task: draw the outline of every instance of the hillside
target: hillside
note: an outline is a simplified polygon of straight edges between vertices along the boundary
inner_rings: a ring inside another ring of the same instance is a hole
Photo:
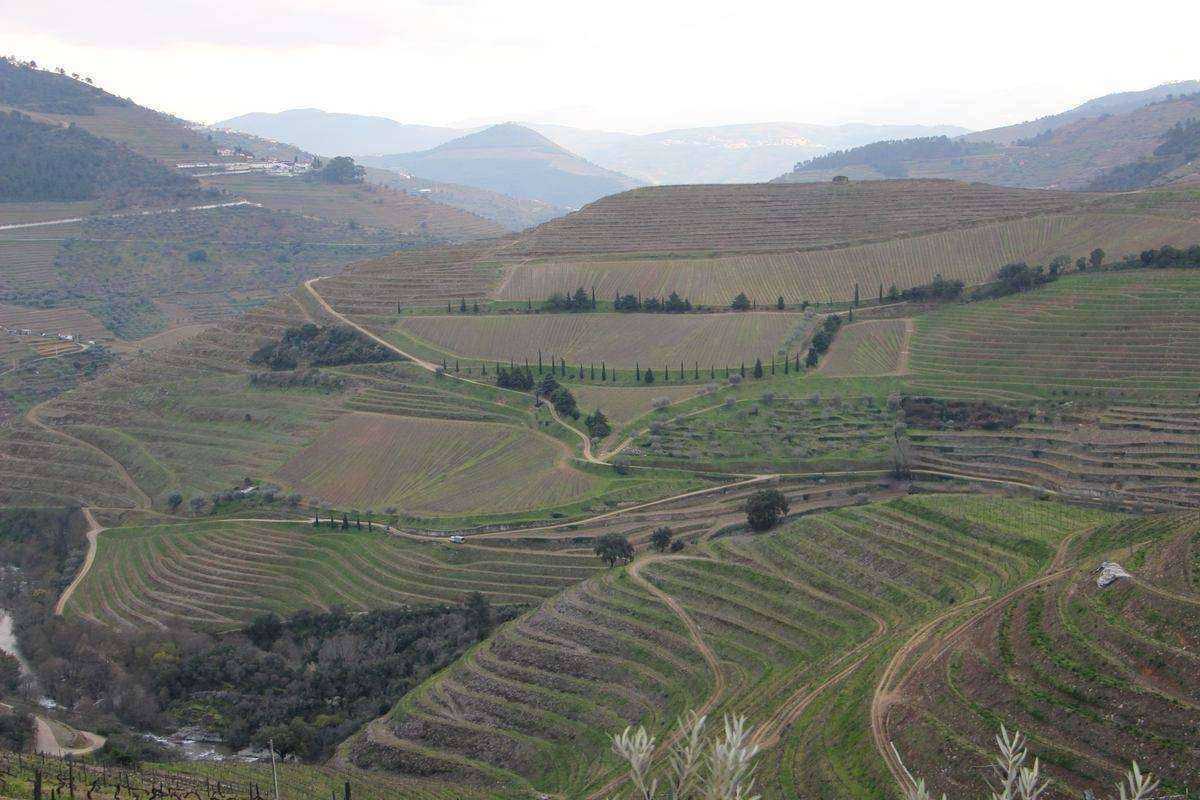
[[[567,210],[541,201],[518,198],[481,188],[435,181],[414,177],[401,172],[374,167],[367,167],[365,175],[367,182],[389,187],[491,220],[510,232],[522,231],[567,213]]]
[[[1025,138],[1012,139],[1001,133],[993,140],[986,131],[957,139],[901,140],[870,145],[808,160],[776,179],[783,182],[825,181],[840,173],[858,180],[884,177],[943,178],[985,182],[1007,186],[1083,189],[1107,172],[1150,156],[1173,127],[1200,115],[1200,93],[1184,94],[1153,92],[1138,100],[1093,107],[1089,112],[1051,118],[1053,125],[1038,128]]]
[[[592,164],[562,148],[530,129],[510,123],[496,126],[455,139],[430,150],[364,159],[366,163],[390,169],[396,169],[422,178],[479,187],[515,197],[535,200],[563,207],[576,208],[602,197],[637,186],[640,182]]]
[[[1007,145],[1042,134],[1049,130],[1082,120],[1112,114],[1124,114],[1159,101],[1200,92],[1200,80],[1183,80],[1163,84],[1144,90],[1115,93],[1091,99],[1069,110],[1030,121],[1007,126],[964,134],[962,138],[968,141],[984,141]]]
[[[67,127],[39,122],[19,112],[0,112],[0,202],[14,202],[102,200],[107,206],[175,205],[212,199],[215,193],[204,196],[195,180],[126,148],[95,136],[75,125]]]

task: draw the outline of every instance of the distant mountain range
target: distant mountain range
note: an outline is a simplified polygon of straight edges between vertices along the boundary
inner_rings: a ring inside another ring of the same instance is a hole
[[[474,186],[519,198],[534,200],[565,208],[577,208],[605,196],[640,186],[643,182],[593,164],[558,145],[532,129],[511,122],[460,137],[425,151],[361,158],[365,164],[396,170],[430,180]]]
[[[792,123],[762,123],[681,129],[638,135],[537,123],[522,123],[558,145],[602,167],[651,183],[753,182],[770,179],[802,159],[834,150],[886,139],[941,135],[955,136],[968,132],[965,128],[950,126],[848,124],[832,126]],[[323,112],[315,109],[298,109],[275,114],[251,113],[220,122],[213,127],[232,129],[295,145],[323,155],[377,156],[429,149],[481,130],[405,124],[387,118]]]
[[[1200,117],[1200,80],[1165,84],[1140,92],[1125,92],[1095,99],[1062,113],[1029,122],[956,137],[922,137],[879,142],[811,158],[797,165],[777,180],[791,182],[826,181],[839,174],[854,179],[903,178],[944,178],[1032,188],[1090,189],[1133,188],[1190,178],[1200,167],[1190,155],[1195,150],[1178,136],[1168,143],[1169,132],[1176,126]],[[1143,168],[1129,168],[1149,159],[1156,163]]]

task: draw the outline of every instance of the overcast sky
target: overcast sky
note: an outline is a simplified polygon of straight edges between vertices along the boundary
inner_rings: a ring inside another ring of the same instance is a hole
[[[386,116],[405,122],[453,124],[522,120],[635,132],[735,122],[798,122],[949,123],[980,129],[1042,116],[1109,92],[1140,89],[1171,80],[1200,78],[1200,54],[1191,35],[1200,17],[1193,3],[1142,2],[1129,6],[1051,0],[1003,2],[793,2],[678,0],[341,0],[184,0],[79,2],[75,0],[0,0],[0,52],[92,76],[105,89],[196,121],[212,122],[243,113],[303,107]]]

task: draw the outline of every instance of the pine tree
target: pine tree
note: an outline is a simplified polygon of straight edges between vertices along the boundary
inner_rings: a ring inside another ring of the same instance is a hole
[[[762,363],[760,358],[756,358],[755,364],[753,370],[753,375],[756,379],[760,379],[764,376],[764,372]]]

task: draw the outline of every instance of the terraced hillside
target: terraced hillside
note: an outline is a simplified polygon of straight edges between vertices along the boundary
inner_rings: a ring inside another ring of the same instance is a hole
[[[522,236],[511,252],[526,256],[604,253],[680,253],[781,251],[843,246],[957,228],[988,222],[1079,208],[1082,198],[1065,193],[1003,189],[987,185],[936,181],[883,181],[844,184],[794,185],[769,184],[647,187],[602,199],[569,216],[545,224]]]
[[[181,623],[208,628],[232,628],[268,610],[285,615],[303,608],[363,610],[421,603],[461,603],[466,595],[478,590],[495,603],[535,604],[590,576],[600,564],[589,554],[578,552],[531,552],[415,540],[387,533],[377,524],[369,532],[364,517],[363,528],[338,529],[278,521],[202,521],[109,529],[101,535],[94,565],[66,604],[65,613],[117,628],[150,628]]]
[[[1194,576],[1195,554],[1200,542],[1195,514],[1179,517],[1138,519],[1103,529],[1072,548],[1073,565],[1049,581],[989,606],[939,652],[912,671],[902,702],[887,713],[887,736],[895,738],[910,767],[929,777],[932,791],[976,792],[983,789],[983,776],[965,765],[977,763],[1000,720],[1025,732],[1051,777],[1077,789],[1104,790],[1130,757],[1154,766],[1166,792],[1183,791],[1200,781],[1200,761],[1193,743],[1200,702],[1194,677],[1200,657],[1200,630],[1196,624],[1200,595]],[[1115,557],[1136,576],[1100,589],[1090,571],[1104,557]]]
[[[1193,272],[1139,270],[1065,278],[1034,293],[981,303],[954,306],[917,319],[917,331],[911,342],[911,363],[917,385],[930,392],[986,392],[998,397],[1087,396],[1114,399],[1130,396],[1192,399],[1196,393],[1200,351],[1197,344],[1199,275]]]
[[[819,368],[824,374],[841,376],[902,374],[908,371],[909,353],[909,343],[914,327],[912,319],[885,319],[854,323],[844,327],[839,333],[826,357],[822,359]]]
[[[769,536],[725,538],[685,555],[647,557],[629,568],[591,579],[504,628],[471,655],[405,698],[389,716],[368,727],[347,749],[356,763],[395,772],[578,797],[605,796],[616,770],[604,734],[638,718],[663,730],[682,708],[699,706],[710,713],[739,708],[761,725],[759,740],[772,746],[759,772],[766,797],[813,797],[886,796],[889,782],[866,731],[874,675],[897,635],[973,599],[1003,592],[1048,562],[1060,537],[1104,519],[1102,515],[1037,502],[955,497],[894,501],[808,516]],[[792,725],[819,706],[826,724]]]

